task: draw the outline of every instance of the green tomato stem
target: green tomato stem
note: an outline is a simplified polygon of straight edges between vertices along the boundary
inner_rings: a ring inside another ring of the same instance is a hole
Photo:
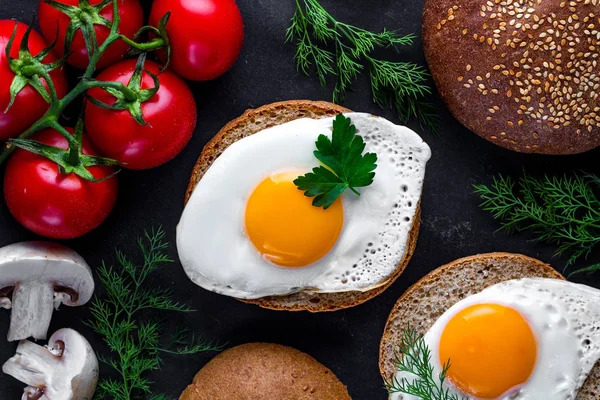
[[[120,36],[122,41],[129,45],[131,47],[135,49],[140,51],[147,52],[157,50],[166,46],[166,41],[162,38],[155,38],[150,41],[146,43],[138,43],[130,39],[123,35]]]
[[[78,139],[76,138],[70,133],[61,125],[56,121],[49,125],[63,136],[69,143],[69,155],[67,161],[69,164],[74,166],[79,165],[81,144],[80,144]]]
[[[51,94],[55,100],[51,102],[50,108],[43,117],[17,137],[20,139],[26,139],[30,137],[41,130],[51,127],[60,126],[57,121],[65,109],[70,104],[87,91],[89,86],[85,78],[89,79],[94,74],[97,64],[104,53],[106,52],[107,48],[120,38],[117,29],[112,29],[110,35],[98,49],[91,55],[89,63],[83,77],[75,87],[62,99],[56,100],[58,97],[53,83],[49,75],[41,77],[45,79]],[[15,146],[7,145],[0,154],[0,165],[5,161],[15,149]],[[118,0],[114,0],[115,8],[118,10]],[[117,16],[116,20],[118,24],[119,19]],[[119,16],[118,12],[115,15]]]
[[[30,65],[22,67],[21,72],[25,77],[30,78],[39,73],[39,69],[32,65]]]
[[[118,6],[120,0],[111,0],[113,7],[113,19],[110,29],[110,34],[100,46],[94,28],[94,21],[84,16],[83,22],[86,29],[81,28],[84,34],[89,57],[89,63],[78,84],[63,98],[59,99],[56,89],[48,71],[26,66],[22,69],[24,76],[39,77],[45,81],[50,95],[50,106],[47,112],[29,128],[20,135],[17,139],[27,139],[37,132],[49,128],[53,128],[66,138],[69,143],[68,155],[65,161],[72,166],[78,166],[82,161],[82,139],[83,125],[78,125],[78,130],[75,135],[71,135],[58,121],[65,109],[73,102],[83,95],[91,88],[95,87],[112,88],[122,93],[124,100],[132,103],[138,100],[138,93],[125,85],[115,82],[98,82],[90,80],[96,71],[98,63],[109,47],[118,40],[122,40],[137,50],[146,51],[154,50],[164,47],[168,47],[168,40],[164,38],[156,38],[147,43],[139,44],[128,38],[119,34],[120,16]],[[0,165],[4,162],[17,147],[8,143],[0,154]],[[81,118],[78,123],[82,124]]]
[[[56,103],[59,101],[58,96],[55,85],[54,84],[49,73],[47,71],[43,70],[41,72],[40,70],[40,75],[45,81],[49,91],[51,100],[51,105],[52,103]]]
[[[135,102],[138,98],[137,92],[121,83],[117,82],[92,81],[85,85],[86,91],[92,88],[99,88],[106,89],[108,88],[116,90],[123,94],[124,98],[128,102]]]
[[[50,122],[51,120],[48,115],[50,113],[50,109],[46,115],[35,123],[18,137],[19,139],[23,138],[27,138],[37,132],[50,127]],[[16,148],[16,147],[8,143],[4,146],[4,150],[0,154],[0,164],[4,163]]]

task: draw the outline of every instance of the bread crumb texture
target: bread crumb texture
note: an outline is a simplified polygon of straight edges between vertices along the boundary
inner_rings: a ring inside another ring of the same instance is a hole
[[[440,93],[457,119],[477,134],[503,147],[522,152],[554,154],[569,154],[587,151],[600,145],[600,69],[598,64],[600,55],[600,0],[427,0],[424,14],[423,33],[426,56]]]
[[[311,399],[326,400],[351,400],[346,387],[338,379],[333,372],[310,356],[293,348],[275,344],[252,343],[239,346],[225,351],[209,362],[195,377],[192,384],[181,395],[180,400],[307,400]]]

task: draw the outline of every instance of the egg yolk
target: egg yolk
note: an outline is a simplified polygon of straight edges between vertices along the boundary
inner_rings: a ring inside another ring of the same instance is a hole
[[[247,203],[245,215],[245,226],[248,237],[265,259],[279,266],[293,268],[309,265],[319,260],[331,250],[337,241],[343,227],[344,217],[342,203],[339,199],[330,207],[326,210],[312,205],[312,198],[306,197],[302,191],[297,188],[293,181],[302,174],[296,171],[275,174],[262,181],[251,195]]]
[[[523,385],[529,378],[533,371],[537,356],[536,340],[530,326],[520,313],[511,308],[496,304],[478,304],[466,308],[457,313],[447,324],[440,338],[439,349],[440,363],[443,365],[449,361],[450,365],[447,376],[451,383],[466,394],[482,399],[496,399]]]

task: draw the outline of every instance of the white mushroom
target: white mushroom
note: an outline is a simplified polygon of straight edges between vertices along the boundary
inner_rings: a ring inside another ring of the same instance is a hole
[[[72,250],[62,245],[46,242],[23,242],[0,248],[0,307],[12,310],[11,321],[8,337],[9,341],[23,340],[32,337],[36,339],[46,339],[54,307],[58,309],[61,303],[70,306],[78,306],[87,303],[93,294],[94,288],[93,276],[89,267],[81,256]]]
[[[24,390],[22,400],[88,400],[92,398],[97,384],[99,370],[98,361],[94,352],[87,340],[77,332],[71,329],[61,329],[54,333],[45,347],[29,341],[21,341],[17,347],[16,354],[3,365],[2,371],[28,385]]]

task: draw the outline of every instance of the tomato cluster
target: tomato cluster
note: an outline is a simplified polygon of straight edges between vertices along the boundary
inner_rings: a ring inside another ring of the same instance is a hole
[[[193,95],[183,79],[202,81],[214,79],[231,68],[241,51],[244,33],[242,17],[234,0],[154,0],[147,27],[143,27],[143,11],[139,0],[118,0],[118,18],[113,30],[115,3],[98,0],[40,0],[38,15],[42,35],[13,20],[0,20],[0,142],[19,137],[7,143],[19,147],[11,156],[5,171],[4,192],[7,206],[15,218],[28,229],[43,236],[60,239],[76,238],[89,232],[105,221],[117,200],[118,186],[112,159],[124,168],[137,170],[152,168],[168,162],[180,153],[190,140],[196,126],[197,110]],[[81,124],[85,134],[58,125],[54,104],[78,98],[85,104]],[[75,93],[82,85],[69,90],[62,66],[55,68],[58,59],[86,72],[91,83],[80,93]],[[146,52],[156,52],[157,62],[146,61]],[[105,50],[94,59],[95,53],[107,39]],[[75,136],[80,141],[76,151],[72,150]],[[137,61],[127,56],[143,53]],[[101,68],[106,68],[92,79],[92,73]],[[71,167],[68,163],[74,160],[81,165]],[[145,36],[149,42],[141,42]]]

